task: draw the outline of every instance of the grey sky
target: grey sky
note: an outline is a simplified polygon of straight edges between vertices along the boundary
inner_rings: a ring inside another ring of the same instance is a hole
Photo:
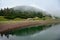
[[[60,16],[60,0],[0,0],[0,8],[12,7],[17,6],[24,5],[28,5],[32,6],[45,10],[54,15]]]

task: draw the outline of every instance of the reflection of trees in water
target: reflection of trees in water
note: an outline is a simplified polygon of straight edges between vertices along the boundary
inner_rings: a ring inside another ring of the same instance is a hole
[[[21,29],[10,30],[10,31],[4,33],[4,35],[8,38],[9,38],[9,34],[14,35],[21,36],[30,35],[41,31],[42,30],[43,30],[52,26],[53,25],[43,25],[41,26],[36,26],[27,28]],[[3,36],[3,34],[0,35]]]

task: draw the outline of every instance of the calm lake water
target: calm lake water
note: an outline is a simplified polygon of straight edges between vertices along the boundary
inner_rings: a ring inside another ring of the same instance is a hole
[[[48,25],[44,26],[46,25],[40,26],[36,26],[28,28],[23,29],[19,29],[13,30],[9,32],[5,33],[5,35],[0,35],[0,40],[60,40],[60,24],[56,25]]]

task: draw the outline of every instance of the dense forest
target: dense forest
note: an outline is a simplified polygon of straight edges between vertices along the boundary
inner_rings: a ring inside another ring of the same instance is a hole
[[[0,12],[0,16],[4,16],[4,18],[9,19],[22,18],[23,19],[32,18],[36,17],[43,18],[47,16],[47,17],[51,17],[51,15],[47,15],[42,12],[29,11],[25,11],[15,10],[12,8],[3,8],[5,9],[1,9]]]

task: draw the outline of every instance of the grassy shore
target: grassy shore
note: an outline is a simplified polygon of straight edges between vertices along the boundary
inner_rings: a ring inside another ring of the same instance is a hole
[[[20,21],[1,21],[0,24],[0,33],[6,31],[16,29],[21,28],[25,28],[30,26],[39,25],[44,25],[51,24],[60,23],[60,21],[58,20],[28,20],[30,21],[26,20],[22,21],[24,20]]]
[[[16,18],[12,20],[5,19],[3,16],[0,16],[0,33],[8,30],[8,31],[11,30],[21,28],[25,28],[30,26],[39,25],[45,25],[49,24],[60,23],[60,19],[53,19],[48,17],[44,18],[37,18],[39,17],[32,18],[22,19],[20,18]]]

